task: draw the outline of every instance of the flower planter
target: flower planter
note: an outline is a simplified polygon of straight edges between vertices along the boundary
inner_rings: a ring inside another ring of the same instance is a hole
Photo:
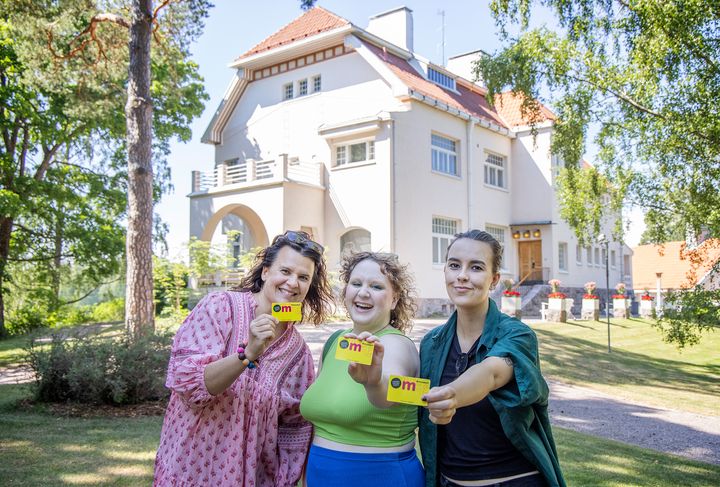
[[[653,314],[653,304],[654,304],[652,300],[640,300],[639,313],[642,318],[652,318]]]
[[[623,299],[613,298],[613,317],[618,318],[626,318],[629,316],[628,311],[628,299]]]
[[[590,320],[599,321],[599,315],[600,299],[582,299],[582,307],[581,318],[584,320]]]
[[[513,316],[519,319],[521,318],[521,311],[522,303],[521,297],[511,296],[502,296],[501,301],[501,309],[503,313]]]
[[[548,321],[555,322],[561,322],[563,323],[567,321],[567,310],[566,299],[562,298],[549,298],[549,302],[548,306],[547,317]]]

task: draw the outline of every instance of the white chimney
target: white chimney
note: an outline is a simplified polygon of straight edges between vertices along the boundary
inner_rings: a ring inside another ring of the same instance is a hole
[[[413,53],[413,25],[412,10],[404,6],[402,6],[370,17],[367,31],[395,45]]]
[[[486,55],[485,51],[479,50],[457,55],[449,58],[446,66],[447,70],[470,81],[474,81],[473,67],[473,63],[478,60],[484,55]],[[477,83],[482,85],[482,80],[478,80]]]

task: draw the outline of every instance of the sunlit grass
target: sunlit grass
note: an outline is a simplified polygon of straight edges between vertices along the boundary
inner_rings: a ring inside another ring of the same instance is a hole
[[[611,324],[611,354],[607,350],[607,322],[581,321],[570,321],[566,323],[541,323],[532,325],[539,339],[543,373],[549,378],[572,384],[588,386],[616,397],[645,404],[711,415],[720,415],[720,333],[705,335],[698,345],[681,350],[664,342],[658,330],[652,327],[649,321],[634,319],[618,320],[612,319]]]

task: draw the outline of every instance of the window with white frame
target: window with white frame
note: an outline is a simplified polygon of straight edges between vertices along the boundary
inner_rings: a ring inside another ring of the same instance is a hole
[[[576,263],[579,265],[583,264],[582,263],[582,247],[579,245],[577,245],[576,248]]]
[[[593,265],[593,261],[592,248],[588,246],[587,248],[586,246],[586,259],[588,267]]]
[[[312,89],[313,93],[321,91],[322,85],[321,75],[317,75],[312,78],[313,82]]]
[[[612,269],[616,268],[616,252],[615,250],[611,250],[610,255],[610,263]]]
[[[298,96],[303,96],[308,94],[308,83],[307,79],[303,79],[303,80],[298,81]]]
[[[601,263],[602,267],[606,267],[607,257],[607,251],[604,247],[602,250],[602,258]]]
[[[293,99],[294,95],[294,88],[293,83],[288,83],[283,86],[283,100]]]
[[[457,233],[458,225],[458,221],[451,219],[439,217],[432,217],[432,238],[433,260],[433,264],[444,264],[446,260],[446,255],[448,246],[453,237]]]
[[[375,152],[374,141],[365,141],[356,143],[341,145],[336,146],[335,155],[335,165],[339,166],[347,164],[357,163],[375,160]]]
[[[435,134],[431,134],[431,167],[433,171],[447,174],[455,176],[459,176],[459,170],[457,154],[457,141]]]
[[[596,267],[600,266],[600,252],[599,248],[595,248],[594,251],[594,262]]]
[[[433,82],[441,86],[452,90],[456,90],[456,84],[455,79],[436,70],[428,66],[428,79]]]
[[[504,249],[505,243],[505,228],[503,227],[485,224],[485,231],[494,237],[501,245]]]
[[[506,157],[491,153],[486,153],[484,172],[484,180],[485,184],[503,189],[507,187],[506,174]]]
[[[568,271],[568,244],[564,242],[560,242],[558,245],[558,269],[561,271]]]

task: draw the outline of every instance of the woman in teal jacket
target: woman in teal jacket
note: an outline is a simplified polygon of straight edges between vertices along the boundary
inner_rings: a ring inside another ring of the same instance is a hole
[[[523,323],[500,312],[488,295],[499,280],[502,249],[496,239],[484,231],[472,230],[457,235],[448,248],[447,258],[444,272],[447,292],[457,310],[445,324],[429,332],[421,342],[421,376],[431,380],[431,389],[425,396],[429,406],[420,409],[420,443],[426,474],[426,486],[498,486],[507,487],[566,486],[558,461],[547,411],[548,387],[541,373],[536,334]]]

